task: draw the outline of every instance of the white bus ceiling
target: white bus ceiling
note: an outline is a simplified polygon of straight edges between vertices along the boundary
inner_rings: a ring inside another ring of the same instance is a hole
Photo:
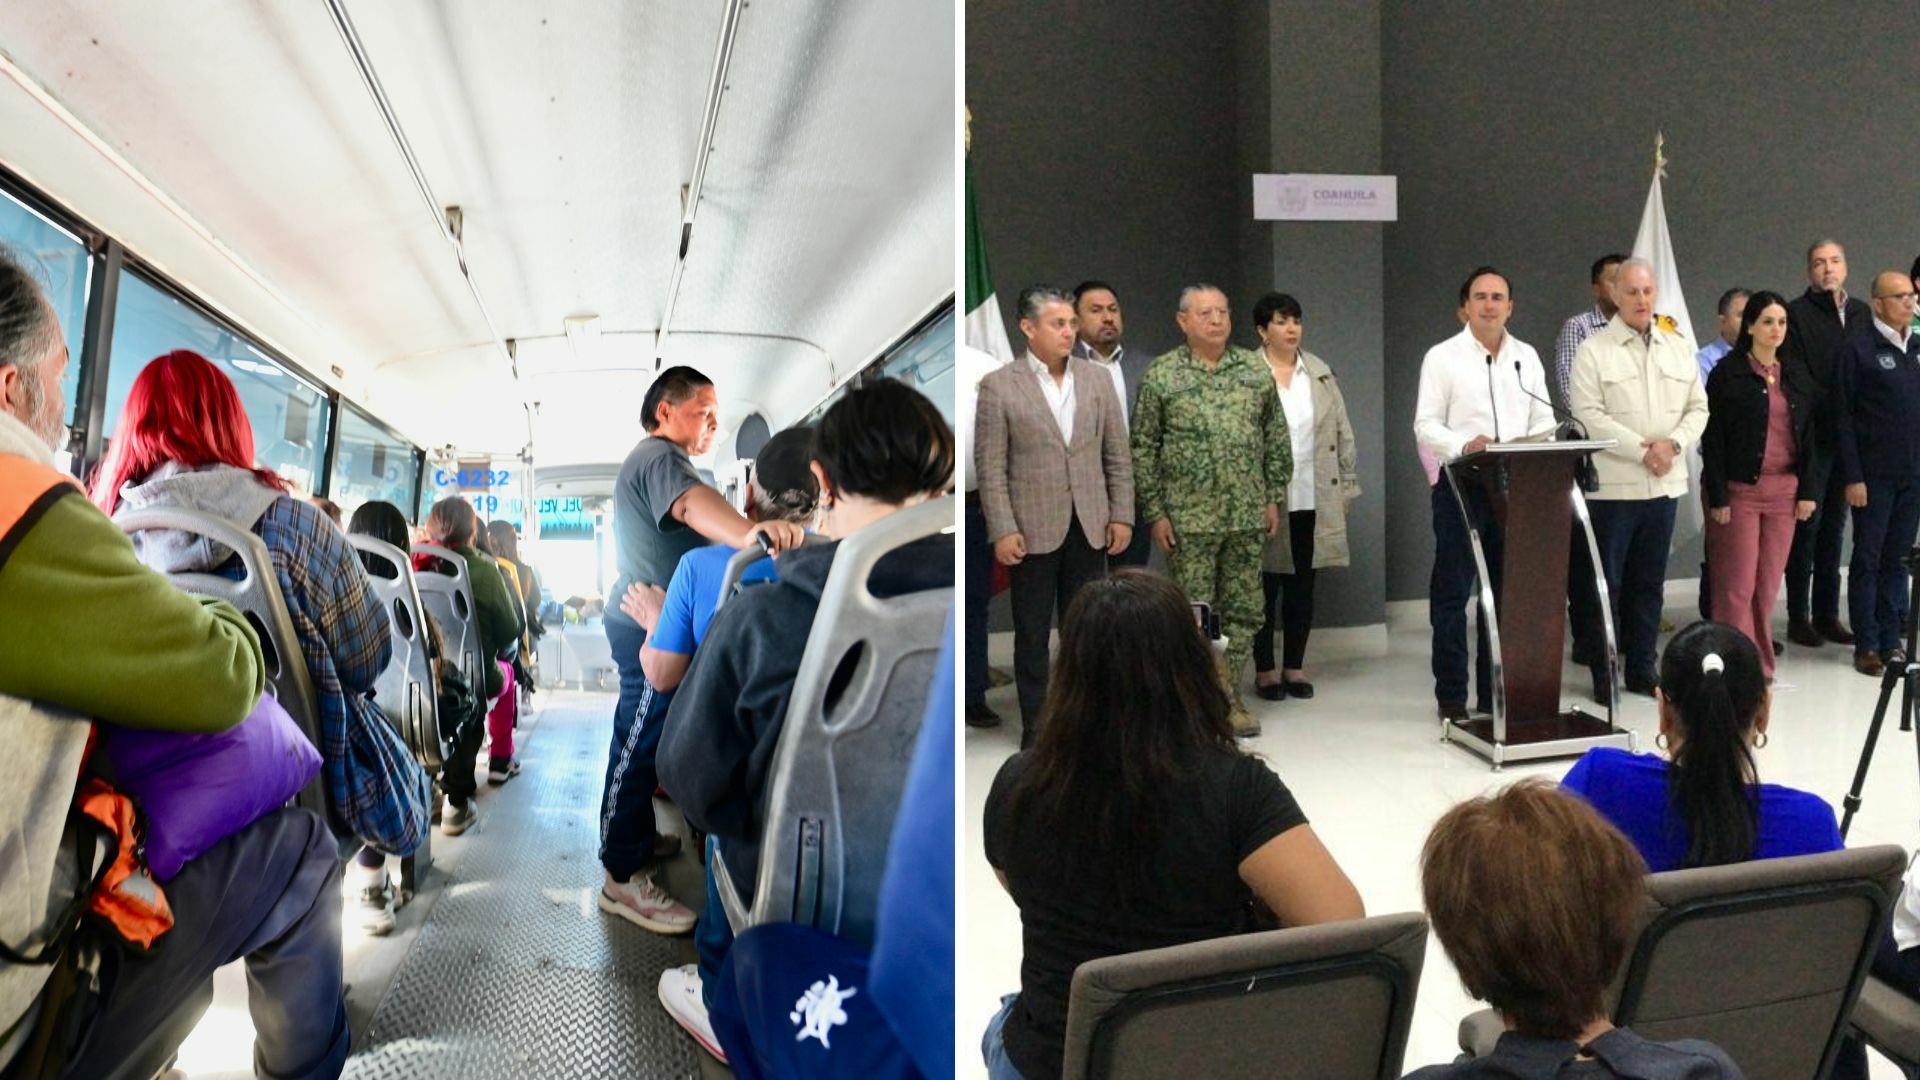
[[[680,243],[683,186],[691,182],[726,3],[453,1],[344,4],[435,200],[461,209],[466,262],[500,335],[516,342],[516,381],[324,3],[7,0],[0,20],[0,163],[422,446],[511,460],[528,442],[527,404],[539,403],[531,429],[536,465],[588,476],[617,464],[639,435],[638,417]],[[954,121],[952,8],[919,0],[743,4],[664,360],[696,365],[717,381],[724,406],[717,464],[731,458],[731,430],[753,410],[777,427],[796,418],[953,293]],[[566,337],[567,318],[596,315],[595,333]]]

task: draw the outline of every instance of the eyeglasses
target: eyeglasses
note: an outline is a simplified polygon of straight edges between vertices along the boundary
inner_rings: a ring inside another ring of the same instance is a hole
[[[1905,301],[1911,300],[1916,296],[1916,292],[1909,291],[1905,292],[1878,295],[1873,299],[1893,299]]]

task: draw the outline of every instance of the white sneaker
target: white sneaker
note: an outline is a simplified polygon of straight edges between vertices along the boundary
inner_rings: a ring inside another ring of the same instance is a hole
[[[352,864],[351,871],[357,887],[358,902],[357,909],[360,927],[366,934],[377,937],[389,934],[395,927],[393,898],[384,866],[377,868],[362,867],[357,861]]]
[[[728,1057],[721,1048],[710,1022],[708,1010],[702,998],[702,989],[697,965],[689,964],[664,970],[658,984],[658,996],[667,1013],[689,1033],[703,1049],[723,1064],[728,1064]]]
[[[608,876],[599,895],[599,905],[602,910],[622,917],[656,933],[671,935],[683,934],[691,931],[697,919],[696,913],[673,898],[653,880],[653,876],[637,874],[627,883],[616,883]]]
[[[477,811],[474,800],[470,797],[464,806],[449,803],[442,817],[440,824],[443,835],[453,837],[461,835],[477,820]]]

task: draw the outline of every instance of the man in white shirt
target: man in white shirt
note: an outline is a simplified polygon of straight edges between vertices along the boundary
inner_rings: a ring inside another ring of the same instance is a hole
[[[1014,630],[1015,674],[1023,721],[1022,747],[1033,743],[1048,681],[1050,628],[1057,613],[1062,616],[1082,585],[1106,575],[1108,556],[1124,552],[1131,538],[1134,513],[1132,466],[1120,398],[1103,372],[1070,355],[1075,339],[1075,315],[1066,295],[1048,286],[1032,286],[1019,296],[1020,328],[1028,344],[1025,355],[985,377],[980,383],[975,454],[981,506],[995,558],[1009,569]]]
[[[1103,281],[1089,279],[1076,286],[1072,294],[1078,325],[1074,356],[1092,363],[1110,376],[1123,407],[1124,418],[1130,419],[1145,371],[1155,358],[1152,354],[1128,346],[1121,341],[1124,327],[1120,303],[1112,286]],[[1125,552],[1109,559],[1110,566],[1147,566],[1151,554],[1151,544],[1147,529],[1137,528]]]
[[[1626,690],[1651,696],[1657,684],[1656,645],[1664,597],[1664,581],[1678,501],[1688,493],[1687,451],[1702,435],[1709,412],[1695,357],[1683,337],[1655,322],[1656,287],[1653,267],[1643,259],[1631,259],[1621,265],[1615,284],[1617,312],[1607,325],[1581,345],[1573,367],[1571,409],[1593,440],[1614,440],[1616,447],[1593,455],[1600,487],[1587,498],[1624,657]],[[1609,673],[1598,663],[1592,665],[1596,700],[1607,701],[1613,691]]]
[[[973,452],[976,436],[977,397],[980,380],[1005,363],[997,356],[962,344],[956,347],[956,397],[955,428],[959,462],[964,478],[964,534],[966,630],[965,722],[971,727],[997,727],[1002,719],[984,701],[988,685],[988,609],[991,598],[993,552],[980,502]]]
[[[1555,426],[1543,369],[1534,348],[1506,333],[1513,306],[1510,283],[1501,271],[1484,265],[1471,273],[1459,291],[1463,331],[1429,349],[1422,364],[1414,430],[1427,467],[1436,543],[1430,586],[1430,620],[1433,635],[1432,664],[1439,715],[1447,720],[1466,721],[1467,680],[1466,607],[1473,597],[1476,572],[1467,523],[1459,507],[1463,498],[1480,533],[1495,591],[1499,588],[1503,544],[1484,490],[1475,485],[1456,493],[1444,465],[1494,443],[1550,434]],[[1485,623],[1481,622],[1475,666],[1476,708],[1490,712],[1493,694]]]

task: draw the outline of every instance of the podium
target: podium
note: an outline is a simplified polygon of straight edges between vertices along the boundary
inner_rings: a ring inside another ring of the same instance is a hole
[[[1487,630],[1493,688],[1493,714],[1458,722],[1442,720],[1442,740],[1461,746],[1489,761],[1497,772],[1506,762],[1574,756],[1599,745],[1635,749],[1635,734],[1614,724],[1614,705],[1619,693],[1619,663],[1608,589],[1584,498],[1575,481],[1577,465],[1589,454],[1615,445],[1610,440],[1499,443],[1446,465],[1468,531],[1478,576],[1479,615]],[[1608,684],[1613,689],[1603,717],[1561,703],[1569,542],[1587,544],[1601,613]],[[1485,491],[1503,541],[1503,574],[1498,596],[1493,588],[1480,521],[1470,512],[1464,492],[1475,487]]]

